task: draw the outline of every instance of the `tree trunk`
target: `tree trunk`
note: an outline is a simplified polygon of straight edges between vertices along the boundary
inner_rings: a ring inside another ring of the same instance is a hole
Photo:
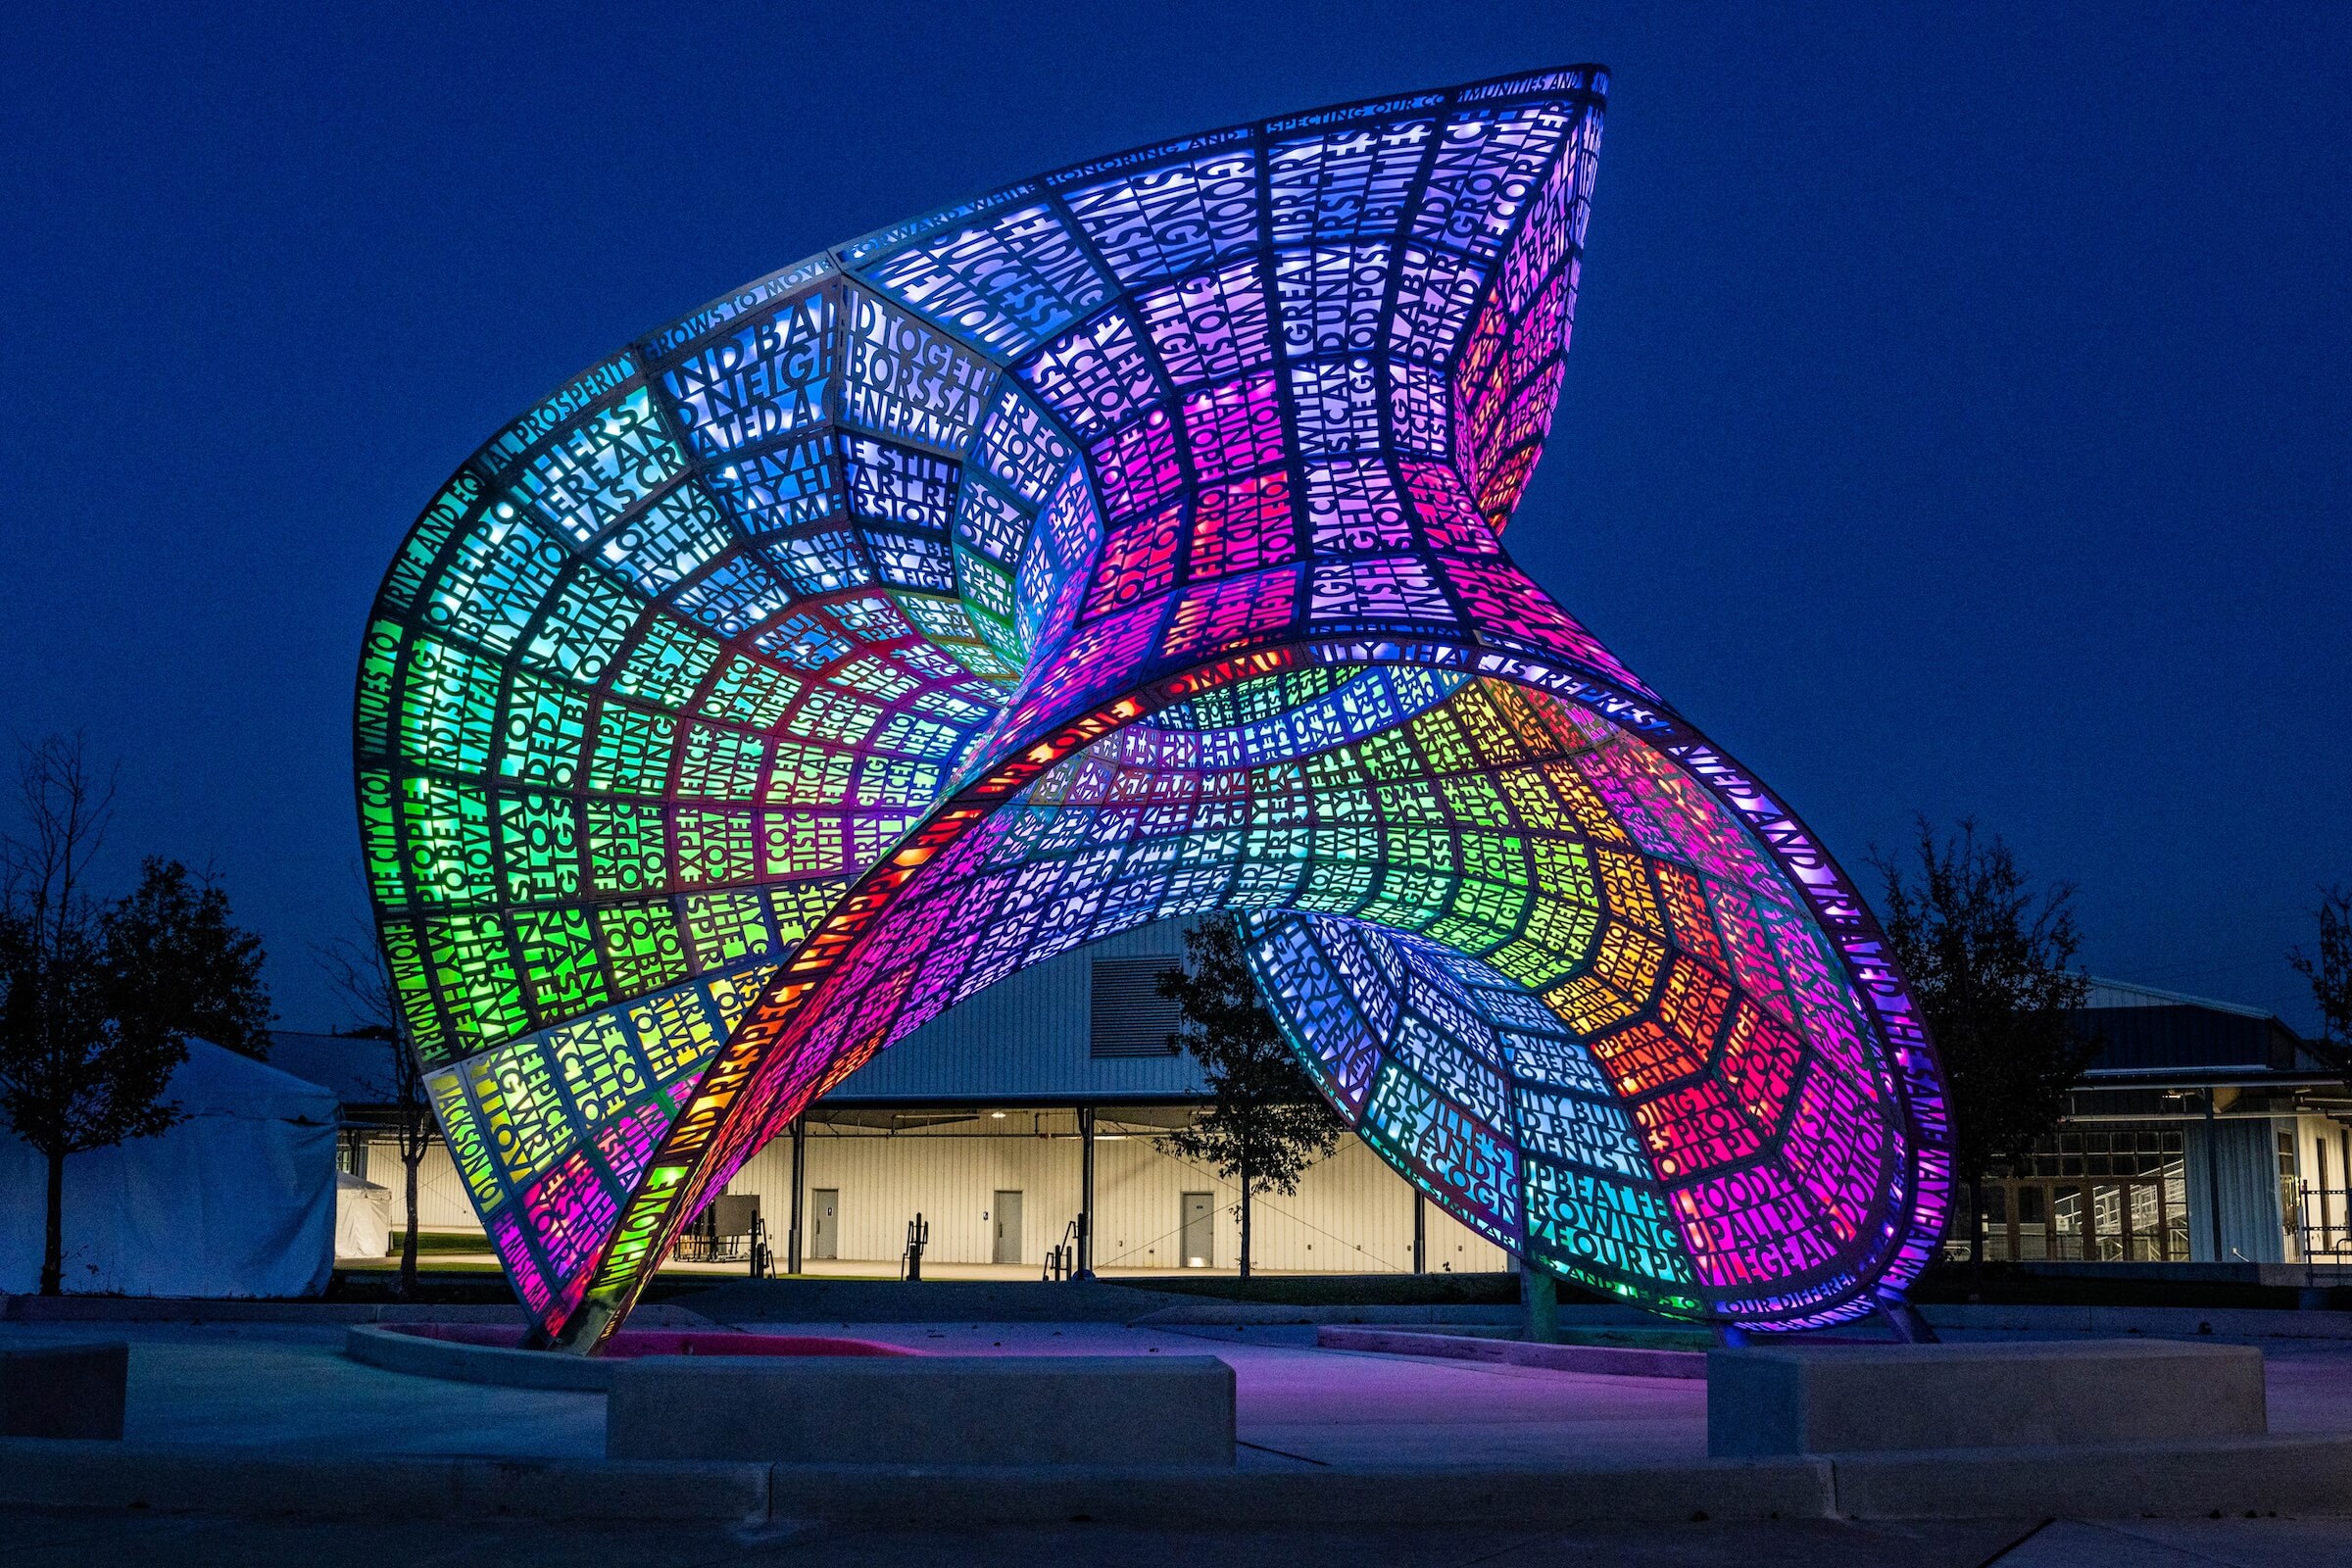
[[[403,1299],[413,1298],[416,1292],[417,1248],[418,1173],[423,1152],[420,1140],[412,1140],[405,1144],[402,1156],[405,1169],[406,1224],[402,1249],[398,1292]],[[415,1153],[408,1152],[411,1145],[415,1146]]]
[[[1970,1266],[1973,1280],[1980,1288],[1983,1282],[1985,1204],[1984,1183],[1979,1179],[1970,1183],[1970,1216],[1971,1220]]]
[[[1240,1244],[1239,1276],[1244,1279],[1250,1277],[1251,1263],[1251,1180],[1247,1160],[1241,1166]]]
[[[47,1181],[43,1260],[39,1277],[38,1292],[45,1297],[62,1296],[62,1199],[66,1155],[62,1150],[52,1150],[47,1156]]]

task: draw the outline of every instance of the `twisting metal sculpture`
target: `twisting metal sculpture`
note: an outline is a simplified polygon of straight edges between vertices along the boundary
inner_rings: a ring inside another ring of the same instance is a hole
[[[1563,370],[1606,81],[1584,67],[1282,118],[1096,161],[860,239],[755,283],[596,366],[504,429],[459,469],[402,546],[369,618],[356,712],[360,813],[386,957],[452,1152],[508,1272],[551,1345],[592,1350],[620,1319],[683,1224],[793,1115],[893,1040],[1026,963],[1146,921],[1217,908],[1247,910],[1254,970],[1303,1062],[1351,1126],[1436,1202],[1535,1265],[1666,1313],[1769,1329],[1860,1316],[1923,1266],[1948,1204],[1947,1138],[1933,1054],[1869,911],[1814,837],[1514,566],[1497,541],[1539,457]]]

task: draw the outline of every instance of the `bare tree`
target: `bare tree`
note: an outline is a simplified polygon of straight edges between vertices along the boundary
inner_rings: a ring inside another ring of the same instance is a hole
[[[408,1039],[380,944],[372,927],[363,920],[358,931],[314,946],[313,950],[332,988],[362,1023],[355,1034],[383,1042],[389,1057],[391,1101],[396,1147],[404,1168],[405,1226],[397,1290],[402,1298],[414,1298],[417,1285],[419,1166],[435,1136],[436,1127],[420,1066]]]
[[[2071,906],[2074,888],[2061,882],[2036,893],[1998,835],[1983,841],[1970,817],[1941,840],[1922,814],[1909,865],[1872,850],[1871,860],[1884,879],[1886,929],[1930,1026],[1949,1098],[1957,1173],[1971,1185],[1970,1247],[1972,1268],[1983,1261],[1985,1177],[1996,1162],[2018,1159],[2059,1124],[2067,1099],[2099,1047],[2078,1033],[2073,1015],[2088,995],[2089,978],[2071,966],[2081,941]]]
[[[1175,1038],[1199,1060],[1211,1095],[1210,1104],[1189,1125],[1159,1138],[1162,1147],[1181,1157],[1202,1160],[1239,1185],[1240,1275],[1250,1277],[1253,1196],[1261,1190],[1293,1195],[1305,1168],[1333,1152],[1347,1128],[1298,1064],[1248,968],[1239,920],[1231,914],[1212,915],[1185,934],[1187,964],[1158,972],[1157,993],[1178,1004],[1182,1024]]]
[[[163,1100],[172,1073],[187,1056],[184,1035],[174,1029],[122,1019],[100,909],[86,890],[87,875],[111,821],[115,789],[113,769],[102,779],[89,766],[80,735],[24,745],[19,769],[19,806],[24,833],[6,839],[0,896],[0,1109],[23,1140],[42,1153],[47,1162],[44,1248],[38,1288],[45,1297],[62,1294],[64,1166],[71,1155],[160,1133],[179,1120],[177,1106]]]
[[[2288,954],[2289,962],[2310,984],[2323,1019],[2324,1038],[2315,1044],[2321,1056],[2337,1072],[2352,1075],[2352,889],[2334,885],[2322,890],[2322,901],[2315,913],[2318,924],[2318,945],[2315,953],[2296,948]]]

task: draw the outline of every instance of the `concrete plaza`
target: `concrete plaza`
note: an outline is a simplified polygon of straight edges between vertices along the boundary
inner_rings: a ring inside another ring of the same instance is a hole
[[[0,1562],[63,1563],[149,1556],[176,1563],[312,1561],[361,1550],[395,1559],[519,1568],[615,1552],[648,1564],[741,1562],[1033,1562],[1045,1553],[1068,1562],[1383,1563],[1886,1564],[1890,1567],[2183,1568],[2188,1564],[2352,1564],[2352,1519],[1848,1521],[1832,1519],[1581,1525],[1549,1532],[1468,1517],[1441,1526],[1220,1529],[1218,1520],[1148,1529],[1089,1521],[962,1529],[808,1523],[782,1516],[760,1526],[413,1521],[384,1510],[351,1519],[243,1518],[194,1514],[56,1511],[0,1509]],[[1313,1327],[966,1320],[958,1322],[742,1321],[752,1331],[845,1334],[954,1354],[1220,1355],[1236,1370],[1240,1469],[1264,1473],[1400,1467],[1431,1473],[1698,1464],[1705,1459],[1705,1384],[1694,1381],[1608,1376],[1316,1348]],[[452,1455],[592,1460],[604,1453],[605,1396],[441,1381],[381,1370],[346,1358],[342,1324],[0,1321],[0,1347],[122,1338],[132,1346],[125,1445],[187,1445],[259,1455]],[[2277,1436],[2352,1434],[2352,1342],[2265,1340],[2272,1431]]]
[[[1555,1532],[1495,1529],[1471,1520],[1457,1527],[1285,1530],[1140,1529],[1086,1523],[949,1531],[780,1524],[758,1528],[490,1523],[475,1525],[375,1521],[255,1520],[0,1509],[0,1562],[64,1567],[137,1560],[190,1568],[367,1561],[431,1564],[435,1568],[570,1568],[588,1560],[672,1568],[726,1564],[863,1568],[917,1562],[988,1568],[1032,1568],[1047,1561],[1076,1568],[1145,1568],[1210,1563],[1219,1568],[2328,1568],[2352,1559],[2352,1528],[2338,1521],[2267,1520],[2086,1522],[1998,1521],[1870,1523],[1816,1521],[1582,1526]]]
[[[1235,1367],[1241,1465],[1279,1468],[1397,1463],[1437,1469],[1688,1462],[1705,1458],[1704,1382],[1605,1376],[1498,1364],[1317,1348],[1309,1326],[1157,1328],[1100,1322],[741,1322],[752,1332],[852,1335],[947,1354],[1217,1354]],[[343,1325],[0,1322],[0,1347],[123,1338],[133,1347],[124,1441],[308,1452],[594,1457],[604,1453],[604,1396],[506,1388],[411,1376],[364,1365],[343,1355]],[[2352,1433],[2352,1343],[2265,1341],[2272,1433],[2282,1436]]]

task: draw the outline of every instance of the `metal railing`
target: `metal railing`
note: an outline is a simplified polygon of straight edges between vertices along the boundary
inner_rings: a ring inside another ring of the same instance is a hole
[[[2292,1233],[2297,1243],[2297,1254],[2306,1271],[2306,1286],[2312,1288],[2352,1284],[2352,1190],[2314,1188],[2310,1184],[2298,1181]]]
[[[1077,1258],[1079,1223],[1074,1218],[1067,1226],[1059,1243],[1047,1250],[1042,1278],[1046,1281],[1067,1281],[1076,1268]]]

